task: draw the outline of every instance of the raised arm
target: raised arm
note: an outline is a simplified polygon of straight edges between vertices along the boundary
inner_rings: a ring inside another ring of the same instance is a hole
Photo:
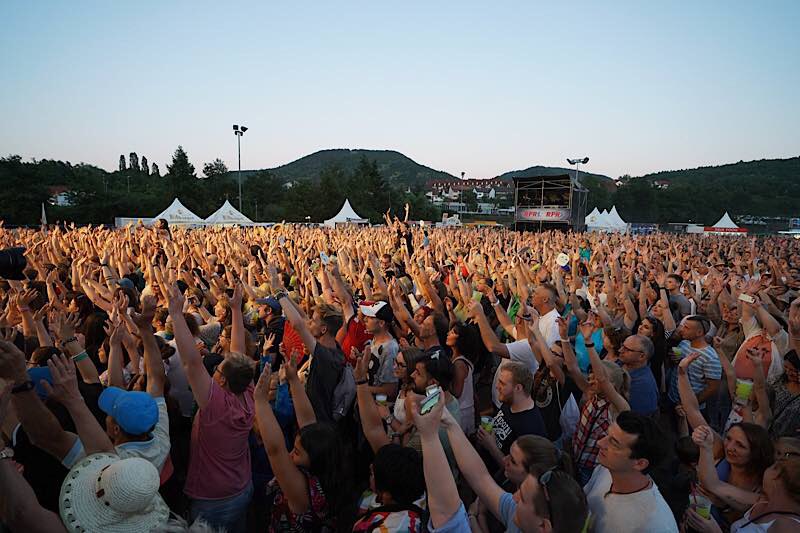
[[[509,358],[510,356],[507,346],[500,341],[495,333],[492,329],[486,317],[480,304],[474,301],[469,303],[469,310],[471,315],[479,327],[481,338],[485,346],[490,352],[503,358]]]
[[[183,314],[184,298],[176,284],[163,285],[168,301],[168,311],[173,323],[173,330],[176,346],[182,365],[196,402],[202,410],[208,403],[211,388],[212,378],[206,370],[202,362],[202,357],[194,341]]]
[[[499,505],[503,490],[494,480],[480,456],[461,429],[459,424],[445,408],[442,412],[442,424],[447,431],[448,439],[460,471],[469,485],[481,501],[495,516],[499,518]]]
[[[631,409],[627,401],[616,389],[608,377],[608,372],[598,354],[594,345],[586,346],[594,378],[597,382],[601,391],[620,413]],[[594,328],[593,321],[590,320],[581,324],[581,330],[585,338],[591,339],[591,333]]]
[[[163,397],[166,377],[160,350],[153,331],[152,320],[155,313],[156,301],[153,296],[144,296],[141,300],[141,314],[134,313],[131,317],[136,327],[144,348],[145,368],[147,376],[147,392],[155,398]]]
[[[439,437],[439,427],[445,403],[444,394],[442,390],[438,403],[431,411],[424,415],[420,414],[419,396],[412,395],[412,414],[421,438],[424,474],[428,498],[428,509],[433,527],[439,528],[446,524],[459,510],[462,505],[453,475]]]
[[[302,514],[306,512],[310,505],[307,480],[292,460],[287,449],[283,433],[270,405],[268,400],[270,373],[270,365],[265,365],[254,392],[254,397],[257,423],[268,457],[273,472],[281,489],[287,498],[290,510],[295,514]]]
[[[245,336],[245,330],[242,309],[243,290],[241,283],[236,283],[233,294],[229,302],[231,313],[231,339],[230,352],[247,355]]]
[[[39,503],[35,493],[12,460],[0,460],[0,522],[6,525],[10,531],[24,531],[28,533],[65,533],[66,529],[57,514],[42,507]],[[0,423],[8,411],[11,385],[9,384],[4,390],[0,390]]]
[[[376,453],[381,448],[391,442],[383,427],[374,397],[370,391],[367,381],[369,358],[368,352],[362,354],[353,348],[353,355],[357,356],[357,361],[354,371],[354,375],[357,386],[357,399],[362,428],[364,434],[372,449]]]
[[[697,444],[700,450],[700,455],[698,467],[698,475],[703,488],[725,502],[728,506],[741,512],[746,510],[756,503],[760,496],[760,492],[747,491],[720,480],[716,470],[713,451],[715,436],[713,430],[705,424],[694,429],[692,436],[693,441]]]
[[[681,403],[686,414],[687,420],[691,427],[696,428],[700,426],[707,426],[708,424],[701,413],[698,400],[690,384],[687,371],[688,367],[701,355],[697,351],[683,357],[678,367],[678,387]]]
[[[26,391],[21,391],[11,395],[12,403],[21,424],[32,444],[40,448],[58,460],[61,461],[73,447],[77,438],[75,434],[65,431],[53,414],[40,399],[33,388]],[[30,380],[26,370],[25,356],[14,344],[0,339],[0,376],[14,386],[22,385]]]
[[[41,382],[49,397],[63,404],[67,409],[73,421],[87,456],[96,453],[116,453],[114,447],[105,431],[99,424],[89,409],[79,391],[74,362],[62,355],[55,355],[47,362],[53,381],[52,387],[47,381]]]
[[[316,422],[316,416],[309,398],[302,382],[300,381],[297,370],[296,362],[298,358],[297,354],[292,354],[284,364],[286,379],[289,385],[295,411],[298,427],[301,428]]]

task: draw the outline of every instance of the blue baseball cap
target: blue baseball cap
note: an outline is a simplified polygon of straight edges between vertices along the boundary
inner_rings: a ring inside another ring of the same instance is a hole
[[[41,384],[41,380],[47,381],[51,386],[53,382],[52,376],[49,368],[45,366],[43,367],[32,367],[27,370],[30,380],[34,383],[36,392],[40,399],[44,400],[47,398],[48,394],[46,390]]]
[[[132,435],[142,435],[152,430],[159,420],[159,412],[155,399],[146,392],[128,391],[115,387],[108,387],[101,394],[98,401],[98,405],[103,412],[112,417],[125,433]]]
[[[282,307],[278,300],[271,296],[255,299],[255,303],[259,305],[266,305],[270,307],[274,311],[279,314],[282,310]]]

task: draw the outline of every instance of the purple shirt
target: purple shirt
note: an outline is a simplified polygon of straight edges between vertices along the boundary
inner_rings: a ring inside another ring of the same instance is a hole
[[[253,425],[255,410],[253,396],[253,385],[248,386],[245,392],[238,396],[222,388],[212,378],[207,405],[196,414],[192,428],[189,469],[184,491],[190,498],[205,499],[221,499],[235,496],[246,488],[251,478],[251,461],[248,441],[248,437]]]

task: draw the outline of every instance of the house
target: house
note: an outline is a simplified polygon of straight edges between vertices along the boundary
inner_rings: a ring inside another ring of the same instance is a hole
[[[55,206],[70,206],[72,203],[69,197],[70,190],[67,186],[59,185],[51,186],[47,188],[49,196],[48,203]]]

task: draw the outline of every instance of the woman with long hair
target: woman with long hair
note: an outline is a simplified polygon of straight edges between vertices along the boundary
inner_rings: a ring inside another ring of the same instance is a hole
[[[470,353],[478,344],[478,336],[474,328],[457,321],[449,330],[446,342],[452,353],[451,359],[454,366],[454,377],[451,390],[452,394],[458,399],[461,416],[460,420],[462,429],[468,436],[474,434],[476,430],[475,417],[475,397],[473,377],[475,354]]]
[[[269,532],[321,532],[326,528],[335,529],[338,514],[350,503],[351,492],[348,487],[347,458],[342,442],[335,427],[331,424],[317,422],[315,414],[293,362],[289,361],[284,368],[291,391],[299,430],[292,450],[288,452],[281,428],[269,403],[270,365],[265,365],[254,392],[257,424],[275,477],[268,487],[268,491],[272,498]]]

